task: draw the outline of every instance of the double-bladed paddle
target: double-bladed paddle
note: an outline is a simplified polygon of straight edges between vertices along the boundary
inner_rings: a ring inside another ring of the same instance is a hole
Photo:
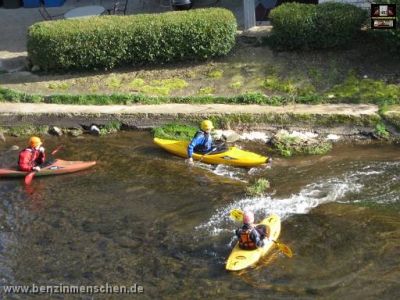
[[[26,185],[30,185],[32,181],[34,176],[35,176],[36,171],[33,171],[29,173],[25,176],[24,181]],[[57,147],[50,153],[52,156],[56,154],[62,147],[62,145],[60,145]]]
[[[280,251],[288,257],[291,258],[293,255],[292,250],[286,245],[282,243],[280,243],[274,240],[270,239],[271,241],[275,243]],[[234,209],[230,211],[230,218],[238,222],[242,222],[243,220],[244,212],[238,209]]]

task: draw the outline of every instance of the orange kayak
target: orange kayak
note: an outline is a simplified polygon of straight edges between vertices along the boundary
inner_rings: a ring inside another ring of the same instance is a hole
[[[58,175],[72,173],[87,169],[95,165],[97,161],[67,161],[59,159],[56,159],[54,162],[44,167],[38,172],[35,173],[35,176],[41,176]],[[25,177],[29,172],[20,171],[16,169],[0,169],[0,177]]]

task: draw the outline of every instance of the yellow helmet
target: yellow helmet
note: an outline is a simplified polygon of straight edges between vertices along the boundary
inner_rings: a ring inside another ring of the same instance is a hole
[[[209,120],[203,120],[201,123],[201,124],[200,128],[204,131],[210,130],[214,128],[213,123]]]
[[[29,142],[29,146],[33,147],[37,147],[43,144],[42,143],[42,142],[40,138],[35,136],[34,136],[30,138]]]

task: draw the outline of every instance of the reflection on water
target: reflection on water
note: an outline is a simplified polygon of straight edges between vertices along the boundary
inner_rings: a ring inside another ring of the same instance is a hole
[[[153,145],[149,134],[145,132],[130,132],[107,137],[88,137],[83,139],[49,138],[45,146],[50,150],[61,143],[66,146],[56,156],[69,160],[98,160],[95,169],[75,174],[43,178],[35,178],[29,190],[25,188],[22,180],[0,180],[0,284],[103,284],[107,282],[115,284],[143,284],[145,291],[144,298],[195,299],[207,297],[264,299],[323,298],[375,298],[394,299],[398,295],[400,224],[399,148],[395,146],[339,146],[327,157],[275,158],[273,167],[248,170],[222,166],[212,167],[202,164],[189,168],[182,159],[172,156]],[[284,218],[281,240],[294,250],[294,257],[290,260],[275,250],[254,267],[238,273],[229,273],[224,270],[224,263],[234,243],[233,232],[237,225],[227,217],[232,208],[252,208],[259,219],[273,211]],[[249,198],[245,196],[246,183],[258,177],[266,177],[276,192],[261,198]],[[15,142],[22,147],[25,141],[18,139],[10,139],[0,148],[2,165],[10,164],[15,152],[5,151]],[[264,147],[251,144],[252,149],[266,155]],[[109,296],[100,299],[118,299]],[[25,299],[22,295],[14,299]]]

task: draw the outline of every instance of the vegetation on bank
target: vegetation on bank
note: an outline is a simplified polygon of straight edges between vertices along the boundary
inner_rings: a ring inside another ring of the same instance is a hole
[[[192,139],[197,131],[199,130],[198,128],[193,126],[176,123],[171,123],[161,126],[157,127],[152,130],[154,137],[165,139],[178,140],[184,140],[188,141]]]
[[[110,69],[120,65],[131,66],[191,60],[203,60],[212,57],[225,55],[230,52],[235,43],[237,26],[236,20],[232,12],[226,9],[218,8],[209,8],[178,12],[171,12],[156,14],[138,14],[126,16],[103,16],[99,18],[64,20],[59,20],[51,22],[40,22],[33,25],[29,28],[27,46],[28,54],[31,64],[36,66],[45,71],[52,70],[57,71],[88,69],[86,70]]]
[[[9,89],[0,86],[0,101],[43,103],[92,105],[123,104],[133,104],[137,103],[144,104],[181,103],[206,104],[214,103],[229,104],[250,104],[283,105],[295,103],[310,104],[337,103],[371,103],[379,105],[400,104],[400,85],[370,78],[357,76],[353,70],[348,73],[344,80],[327,88],[321,78],[323,76],[316,70],[310,70],[309,78],[282,77],[273,72],[264,78],[259,78],[258,91],[245,91],[242,87],[244,82],[234,81],[229,86],[238,94],[225,96],[215,95],[216,91],[215,87],[206,85],[197,90],[196,95],[184,96],[169,96],[174,91],[182,90],[191,86],[186,80],[179,78],[145,80],[141,78],[132,79],[125,83],[119,76],[110,76],[103,85],[109,87],[111,94],[99,94],[93,93],[76,95],[68,93],[69,84],[65,82],[52,82],[47,86],[52,90],[59,90],[62,94],[41,95],[24,93]],[[95,92],[90,87],[84,90]]]
[[[246,193],[248,196],[255,197],[260,197],[264,195],[270,187],[270,183],[267,179],[261,178],[258,179],[253,182],[253,183],[246,187]]]
[[[367,19],[367,11],[350,4],[328,2],[316,5],[296,3],[285,3],[273,9],[270,14],[271,22],[273,26],[272,33],[269,39],[270,45],[277,49],[283,50],[304,49],[322,49],[343,46],[350,42],[361,28],[362,24],[366,23]]]
[[[288,157],[299,154],[322,155],[328,153],[332,148],[332,143],[328,141],[318,139],[310,138],[304,138],[300,136],[293,135],[286,131],[280,131],[271,139],[270,143],[275,151],[276,151],[283,156]]]
[[[0,132],[4,133],[8,135],[18,137],[22,136],[39,135],[43,135],[48,134],[49,130],[49,126],[45,125],[38,126],[26,124],[25,125],[9,126],[5,127],[0,127]]]

